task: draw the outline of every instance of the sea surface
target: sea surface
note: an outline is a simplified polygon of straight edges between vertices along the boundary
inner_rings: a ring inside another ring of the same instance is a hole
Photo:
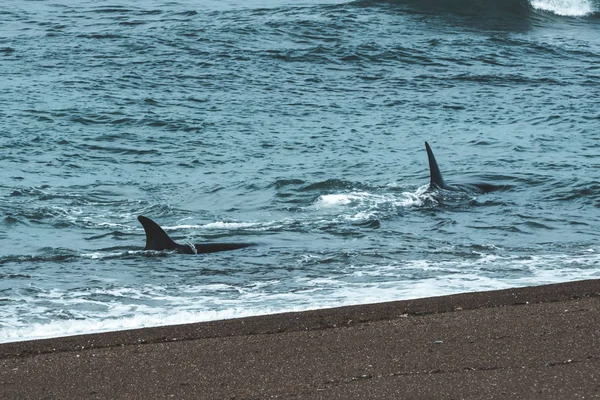
[[[190,322],[596,278],[600,276],[600,2],[581,0],[474,0],[244,1],[2,0],[0,12],[0,342]],[[252,242],[256,246],[228,252],[198,255],[143,250],[146,236],[136,216],[152,217],[179,243]],[[465,185],[458,191],[430,189],[425,140],[432,146],[447,184],[485,183],[483,193]]]

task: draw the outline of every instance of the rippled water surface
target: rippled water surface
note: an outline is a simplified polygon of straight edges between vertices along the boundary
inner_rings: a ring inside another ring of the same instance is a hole
[[[600,2],[578,0],[494,1],[278,1],[260,2],[224,1],[7,1],[0,8],[0,341],[7,341],[418,297],[600,277],[600,168]],[[179,242],[252,242],[258,245],[234,251],[194,256],[143,250],[146,235],[136,219],[139,214],[155,219]],[[431,144],[446,181],[451,184],[485,183],[488,190],[430,190],[425,140]]]

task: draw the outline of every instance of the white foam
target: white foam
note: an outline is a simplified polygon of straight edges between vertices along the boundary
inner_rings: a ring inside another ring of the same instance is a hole
[[[374,218],[376,216],[374,212],[358,212],[357,214],[344,216],[344,219],[350,221],[363,221],[368,220]]]
[[[198,229],[217,230],[229,230],[246,229],[261,230],[277,228],[278,221],[274,221],[262,223],[250,222],[236,222],[217,221],[201,225],[196,225],[184,224],[172,226],[166,226],[162,228],[166,231]]]
[[[351,204],[353,199],[357,199],[355,195],[345,194],[330,194],[326,195],[321,195],[317,200],[315,204],[317,208],[337,207],[339,206]]]
[[[317,209],[338,208],[345,206],[353,206],[359,208],[367,208],[368,212],[389,206],[394,207],[400,207],[405,208],[422,206],[425,200],[432,199],[429,193],[427,192],[428,186],[424,186],[413,192],[404,192],[399,196],[395,194],[379,194],[364,192],[354,192],[346,193],[321,195],[312,206]]]
[[[240,222],[226,222],[218,221],[216,222],[207,224],[202,226],[202,228],[207,229],[234,229],[232,230],[239,229],[252,228],[258,225],[256,223]]]
[[[99,252],[94,252],[92,253],[83,253],[82,252],[81,257],[87,258],[96,259],[110,258],[123,256],[126,253],[122,252],[105,252],[107,253]],[[133,254],[134,252],[129,251],[131,252],[127,252],[127,254]]]
[[[544,11],[552,12],[552,13],[563,16],[584,16],[592,14],[594,10],[592,3],[588,0],[532,0],[531,5],[535,8]]]
[[[434,260],[423,259],[368,265],[349,265],[343,269],[319,276],[299,275],[291,283],[289,279],[275,279],[238,284],[234,283],[211,283],[174,287],[156,285],[68,290],[54,289],[38,292],[33,296],[24,291],[10,297],[15,301],[0,310],[0,342],[6,342],[146,327],[198,322],[321,308],[437,296],[465,292],[471,292],[563,282],[600,277],[600,254],[592,248],[575,255],[551,254],[524,257],[516,255],[499,255],[492,246],[483,246],[480,253],[474,253],[475,258]]]
[[[93,318],[82,320],[75,319],[63,320],[55,320],[43,323],[23,324],[18,324],[0,329],[0,343],[49,338],[81,334],[106,332],[140,328],[182,324],[216,320],[228,319],[270,314],[287,311],[301,311],[309,309],[309,307],[293,307],[284,309],[267,307],[247,308],[238,308],[234,307],[224,310],[205,310],[191,311],[185,310],[148,313],[148,307],[140,306],[128,307],[122,306],[113,307],[113,312],[117,309],[124,313],[137,313],[133,316],[105,319]]]

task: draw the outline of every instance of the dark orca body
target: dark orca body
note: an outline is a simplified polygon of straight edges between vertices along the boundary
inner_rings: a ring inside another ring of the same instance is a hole
[[[425,142],[428,157],[430,172],[430,190],[440,189],[452,191],[485,193],[510,188],[505,185],[500,186],[486,183],[465,184],[455,185],[450,185],[446,183],[442,176],[438,165],[432,150],[428,143]]]
[[[174,242],[162,228],[156,223],[150,219],[140,215],[137,220],[142,224],[146,234],[146,245],[145,250],[154,250],[158,251],[165,250],[174,250],[180,253],[187,254],[195,254],[208,253],[232,250],[248,247],[254,245],[251,243],[208,243],[191,245],[182,245]]]

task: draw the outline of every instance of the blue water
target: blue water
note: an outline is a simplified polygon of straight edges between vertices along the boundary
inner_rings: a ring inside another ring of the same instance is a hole
[[[0,7],[0,342],[382,301],[600,277],[600,3],[582,0],[490,1],[248,1],[25,1],[7,0]],[[136,218],[140,213],[156,220],[179,242],[244,241],[258,245],[235,251],[196,256],[144,251],[145,235]],[[498,189],[490,192],[430,190],[425,141],[430,142],[448,184],[484,182]]]

